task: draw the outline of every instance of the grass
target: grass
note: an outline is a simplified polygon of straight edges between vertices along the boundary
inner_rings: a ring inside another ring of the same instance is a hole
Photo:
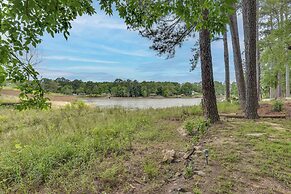
[[[143,166],[143,169],[146,176],[149,180],[151,180],[157,177],[159,173],[159,170],[156,163],[154,162],[156,161],[150,160],[146,160]]]
[[[234,113],[239,111],[240,107],[241,106],[237,103],[232,103],[226,101],[218,103],[218,109],[220,113]]]
[[[140,145],[139,150],[144,146],[160,144],[174,140],[173,144],[182,149],[186,146],[187,142],[182,142],[177,135],[176,129],[185,118],[197,112],[198,107],[160,109],[162,110],[127,110],[118,108],[106,109],[91,108],[79,103],[61,109],[45,111],[29,110],[21,113],[9,108],[0,108],[0,115],[0,192],[59,192],[63,191],[70,192],[100,192],[104,190],[109,190],[127,176],[124,167],[118,165],[126,162],[128,155],[136,146]],[[159,158],[153,158],[152,162],[137,161],[137,165],[141,166],[147,176],[151,179],[158,175],[156,164]],[[91,184],[97,181],[101,184]],[[106,166],[109,162],[113,166]],[[89,189],[87,185],[91,185]]]
[[[290,163],[291,153],[291,122],[288,120],[277,120],[277,123],[272,120],[261,120],[260,122],[248,121],[236,121],[216,128],[215,136],[222,139],[217,143],[212,143],[208,145],[210,150],[212,151],[212,160],[217,162],[220,169],[221,179],[215,180],[215,192],[220,193],[228,193],[234,190],[238,191],[238,190],[254,185],[260,185],[261,189],[260,192],[270,193],[269,189],[263,190],[263,188],[272,188],[272,192],[286,192],[291,185],[291,167]],[[237,176],[242,176],[242,174],[247,175],[248,180],[237,182]],[[264,183],[265,180],[271,181],[268,183]],[[247,193],[243,189],[241,193]]]
[[[252,191],[258,193],[286,192],[290,188],[291,180],[290,163],[291,151],[291,120],[261,120],[257,121],[235,120],[224,121],[209,128],[209,124],[202,118],[202,112],[200,106],[159,109],[137,110],[128,110],[120,108],[103,109],[91,108],[80,102],[75,102],[62,108],[44,111],[30,110],[20,112],[8,107],[0,107],[0,193],[105,193],[165,193],[178,181],[178,187],[194,193],[248,193]],[[238,105],[224,102],[218,105],[220,113],[232,113],[240,110]],[[174,149],[176,153],[176,160],[172,163],[163,163],[163,151]],[[187,163],[183,158],[185,154],[192,150],[193,146],[198,144],[203,148],[196,148],[202,153],[193,155],[193,161]],[[205,165],[203,149],[209,149],[209,166]],[[178,130],[183,125],[189,136],[182,136]],[[196,170],[205,172],[203,176],[197,175]],[[254,190],[245,190],[249,188]]]
[[[17,97],[4,95],[0,95],[0,107],[2,103],[3,104],[9,104],[18,103],[19,102],[19,98]]]

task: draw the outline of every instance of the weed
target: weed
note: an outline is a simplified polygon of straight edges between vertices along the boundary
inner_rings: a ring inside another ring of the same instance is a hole
[[[187,179],[191,178],[191,176],[192,178],[194,174],[193,163],[192,162],[188,162],[190,163],[185,167],[184,172],[184,177]]]
[[[184,127],[186,130],[188,134],[189,135],[193,136],[197,136],[201,134],[204,134],[209,126],[209,122],[205,120],[200,118],[196,118],[195,120],[190,119],[185,122]]]
[[[121,167],[117,165],[114,165],[110,167],[105,169],[104,171],[99,174],[99,176],[101,180],[102,181],[106,183],[110,183],[111,187],[112,186],[118,182],[118,175],[121,171]]]
[[[202,192],[199,187],[195,186],[193,189],[193,193],[196,194],[202,194]]]
[[[282,101],[278,100],[276,100],[272,103],[272,107],[273,111],[277,112],[281,112],[283,109],[283,105],[284,105]]]
[[[143,166],[143,170],[146,175],[148,179],[152,180],[153,179],[158,175],[159,171],[159,170],[155,162],[151,160],[147,160],[144,164]]]

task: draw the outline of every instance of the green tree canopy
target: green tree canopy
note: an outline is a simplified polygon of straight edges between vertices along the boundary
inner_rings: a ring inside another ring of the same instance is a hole
[[[48,106],[47,99],[43,98],[44,93],[38,80],[38,73],[31,64],[25,63],[19,59],[26,52],[28,52],[31,46],[36,47],[41,41],[41,37],[46,33],[50,34],[53,38],[56,33],[62,33],[66,39],[70,35],[69,31],[71,27],[71,21],[84,14],[88,14],[91,15],[95,13],[94,9],[92,5],[92,0],[45,0],[25,0],[21,1],[17,0],[5,0],[0,2],[0,80],[0,84],[6,80],[21,84],[20,88],[22,92],[20,97],[23,102],[21,108],[28,108],[32,106],[40,108],[44,108]],[[33,81],[28,82],[32,77]]]
[[[22,108],[29,108],[32,103],[35,107],[44,108],[47,106],[40,83],[37,78],[38,74],[34,69],[31,64],[24,64],[19,58],[23,53],[28,51],[31,45],[35,47],[41,42],[41,38],[45,33],[49,33],[52,37],[57,33],[62,33],[66,39],[70,35],[71,21],[84,14],[91,15],[95,13],[92,0],[28,0],[18,1],[20,0],[5,0],[0,3],[0,67],[0,81],[8,79],[14,82],[23,83],[20,89],[22,90],[21,99],[24,102]],[[134,29],[145,28],[150,28],[162,18],[171,15],[177,17],[189,27],[193,27],[196,32],[202,29],[208,29],[211,34],[222,32],[224,30],[224,26],[228,21],[228,16],[232,9],[232,5],[236,0],[182,0],[178,1],[174,0],[126,0],[98,0],[101,9],[110,15],[116,10],[128,26]],[[206,21],[202,16],[205,10],[208,10],[208,16]],[[32,77],[33,81],[27,82]]]

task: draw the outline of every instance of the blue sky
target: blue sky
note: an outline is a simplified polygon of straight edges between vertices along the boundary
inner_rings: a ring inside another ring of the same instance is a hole
[[[201,80],[200,71],[200,65],[194,71],[190,72],[190,65],[189,60],[192,54],[190,48],[196,41],[190,40],[183,45],[182,48],[178,48],[174,58],[166,60],[165,56],[160,57],[156,55],[155,51],[149,49],[151,42],[145,38],[141,37],[136,31],[129,31],[122,20],[116,14],[110,17],[99,11],[95,16],[83,16],[76,19],[72,24],[71,35],[67,41],[62,35],[57,35],[53,38],[47,35],[43,37],[43,41],[38,50],[42,62],[37,67],[42,77],[51,78],[64,77],[71,80],[76,79],[80,79],[86,81],[113,81],[117,78],[144,81],[174,81],[182,83],[185,82],[197,82]],[[224,81],[223,41],[213,42],[212,51],[215,80]],[[229,43],[231,74],[231,80],[234,80],[234,75],[231,40],[229,36]],[[239,23],[241,29],[241,17],[239,17]]]

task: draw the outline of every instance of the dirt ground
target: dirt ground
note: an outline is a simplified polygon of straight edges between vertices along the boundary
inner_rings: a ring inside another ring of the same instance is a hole
[[[290,111],[291,109],[291,103],[289,102],[285,102],[284,104],[283,111],[281,112],[277,112],[272,110],[272,104],[270,103],[264,103],[260,104],[260,108],[258,110],[258,114],[261,115],[285,115],[289,109]]]
[[[262,120],[255,122],[243,121],[234,119],[232,120],[224,121],[210,128],[206,135],[195,148],[196,149],[192,158],[192,163],[194,172],[192,178],[185,178],[183,171],[173,173],[175,175],[164,183],[159,189],[151,193],[161,193],[180,194],[185,193],[190,194],[207,193],[205,194],[218,193],[237,193],[260,194],[272,193],[281,194],[287,194],[291,193],[291,188],[290,151],[291,130],[289,121],[283,120]],[[207,166],[204,153],[206,148],[209,152],[209,163]],[[289,145],[285,147],[277,147],[282,144]],[[286,152],[282,155],[277,155],[278,152]],[[185,164],[185,160],[180,161]]]
[[[66,95],[56,94],[47,94],[46,96],[54,103],[52,104],[61,105],[59,106],[64,105],[70,102],[77,100],[77,97],[75,96]],[[1,90],[0,94],[9,98],[10,97],[18,97],[18,96],[20,92],[18,90],[8,89],[5,89]]]

